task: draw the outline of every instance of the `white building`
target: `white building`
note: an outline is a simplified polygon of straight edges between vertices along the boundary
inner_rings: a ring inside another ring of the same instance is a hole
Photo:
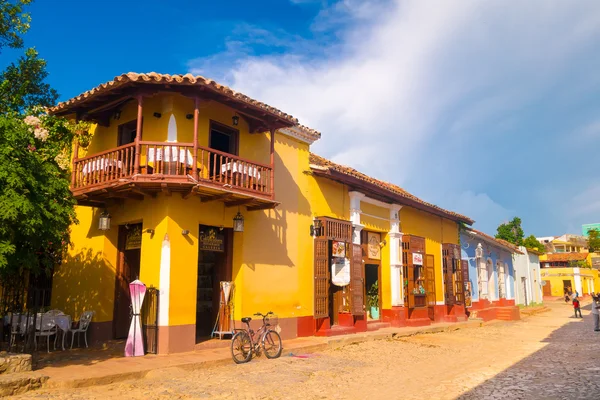
[[[519,250],[524,254],[515,253],[513,262],[515,270],[515,284],[516,290],[515,303],[527,306],[533,303],[542,303],[543,295],[539,256],[543,254],[532,250],[520,245]]]

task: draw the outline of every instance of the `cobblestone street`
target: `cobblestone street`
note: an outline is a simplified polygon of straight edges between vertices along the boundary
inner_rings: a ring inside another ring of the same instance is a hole
[[[318,399],[329,398],[344,399],[367,398],[424,399],[600,399],[600,335],[593,331],[589,305],[584,308],[584,320],[572,318],[572,308],[564,303],[550,304],[552,311],[512,323],[498,322],[483,327],[436,334],[427,334],[390,340],[372,341],[298,358],[285,353],[277,360],[258,359],[244,365],[231,365],[195,371],[172,369],[152,372],[144,379],[82,389],[31,391],[17,398],[104,399],[108,398],[163,399],[171,398],[200,399],[210,398],[223,399]]]

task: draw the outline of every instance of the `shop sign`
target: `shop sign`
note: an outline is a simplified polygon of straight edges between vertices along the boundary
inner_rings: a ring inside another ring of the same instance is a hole
[[[380,245],[381,241],[381,233],[369,232],[367,233],[368,251],[368,255],[369,259],[377,260],[381,260],[381,249]]]
[[[125,250],[141,249],[142,232],[141,228],[138,226],[135,227],[130,229],[127,233],[125,246]]]
[[[220,252],[224,252],[224,235],[217,232],[217,230],[213,228],[208,228],[210,229],[205,230],[200,233],[199,242],[199,248],[200,250]]]
[[[468,282],[464,282],[464,291],[465,303],[465,307],[471,307],[472,305],[472,288],[471,283],[469,280]]]
[[[419,253],[413,253],[412,255],[413,261],[413,265],[423,265],[423,255]]]
[[[344,242],[333,241],[332,244],[332,256],[334,257],[338,257],[342,258],[346,257],[346,243]]]
[[[337,286],[341,287],[346,286],[350,283],[350,259],[346,258],[339,258],[337,257],[332,259],[331,267],[332,267],[331,273],[332,279],[332,283]]]

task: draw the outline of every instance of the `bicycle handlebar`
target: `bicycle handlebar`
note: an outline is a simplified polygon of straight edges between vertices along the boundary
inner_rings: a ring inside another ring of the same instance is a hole
[[[259,316],[264,318],[272,314],[275,314],[271,311],[270,311],[265,314],[259,313],[255,313],[254,316]]]

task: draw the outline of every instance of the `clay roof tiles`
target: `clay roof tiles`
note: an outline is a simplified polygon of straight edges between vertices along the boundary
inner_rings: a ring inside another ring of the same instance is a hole
[[[182,75],[176,74],[172,75],[153,72],[147,73],[140,73],[130,72],[118,76],[113,79],[66,101],[60,103],[50,109],[50,113],[58,113],[80,104],[101,94],[107,93],[127,84],[134,83],[161,84],[168,84],[184,86],[201,86],[270,113],[283,120],[299,128],[316,139],[320,138],[321,133],[315,130],[299,124],[297,119],[292,116],[264,103],[253,99],[213,80],[199,75],[186,74]]]
[[[333,170],[338,172],[355,178],[378,187],[387,191],[391,194],[406,199],[410,200],[427,208],[431,208],[443,214],[451,219],[471,224],[475,221],[461,214],[446,210],[433,204],[426,202],[415,196],[398,186],[394,184],[376,179],[358,171],[356,169],[338,164],[310,152],[310,164],[319,167]]]
[[[549,253],[546,260],[540,262],[558,262],[579,261],[586,260],[589,253]]]
[[[475,229],[469,228],[468,230],[485,239],[489,242],[494,242],[504,247],[509,249],[514,252],[520,254],[525,254],[519,250],[518,246],[515,245],[505,240],[496,238],[492,236],[482,232]]]

